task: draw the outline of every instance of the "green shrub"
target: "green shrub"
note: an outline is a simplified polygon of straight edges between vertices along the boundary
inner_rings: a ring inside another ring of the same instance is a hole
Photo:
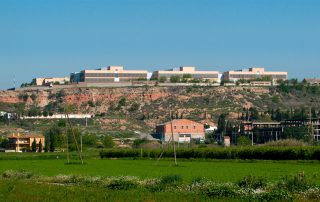
[[[110,148],[114,147],[115,143],[113,141],[112,137],[107,135],[103,138],[102,142],[105,148]]]
[[[239,138],[238,136],[237,145],[242,146],[247,146],[252,144],[251,140],[247,137],[245,136],[240,136]]]
[[[276,189],[274,190],[270,190],[272,191],[262,193],[256,196],[249,196],[251,200],[249,201],[292,201],[293,197],[291,193],[286,190],[282,189]],[[252,200],[253,199],[255,200]]]
[[[129,180],[123,179],[119,178],[121,179],[116,179],[110,182],[111,183],[106,186],[106,187],[113,190],[127,190],[137,188],[138,184],[134,182]]]
[[[258,176],[254,176],[250,175],[243,178],[243,179],[239,181],[238,185],[241,187],[248,188],[256,189],[259,188],[263,188],[267,186],[267,179],[264,177]]]
[[[176,185],[182,182],[182,177],[179,175],[169,175],[162,177],[161,182],[160,180],[161,184],[168,185]]]
[[[231,184],[215,184],[211,186],[202,191],[202,194],[204,194],[209,197],[216,198],[236,198],[239,196],[238,192],[239,188]]]
[[[283,178],[281,182],[278,183],[278,187],[281,187],[286,189],[290,191],[306,191],[310,186],[311,188],[311,183],[310,181],[304,173],[304,171],[293,176],[287,176]]]
[[[159,80],[160,83],[163,83],[167,81],[167,78],[165,76],[161,76]]]
[[[182,184],[182,177],[179,175],[166,175],[168,176],[164,176],[158,181],[157,181],[154,183],[149,184],[147,187],[150,191],[154,192],[158,192],[168,190],[172,188],[174,188],[174,190],[177,186]]]
[[[33,177],[34,175],[33,173],[28,171],[22,170],[8,170],[6,171],[2,174],[3,179],[4,178],[17,179],[29,179]]]

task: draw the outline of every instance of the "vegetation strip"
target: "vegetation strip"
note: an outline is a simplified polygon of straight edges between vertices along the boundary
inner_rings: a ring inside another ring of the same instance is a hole
[[[75,175],[60,175],[52,177],[41,176],[37,176],[30,172],[22,170],[7,170],[1,175],[1,180],[9,180],[28,181],[32,182],[37,181],[38,183],[59,186],[69,186],[92,187],[101,188],[109,190],[143,190],[152,193],[160,192],[171,193],[181,193],[188,192],[196,195],[219,199],[231,198],[245,200],[267,201],[274,200],[291,200],[295,199],[311,201],[315,201],[320,200],[320,192],[319,185],[316,184],[302,172],[295,175],[283,177],[280,181],[273,183],[268,182],[265,177],[257,176],[248,176],[235,183],[219,183],[203,178],[195,178],[189,183],[184,182],[181,176],[177,175],[169,175],[159,178],[147,179],[143,179],[133,176],[103,177],[98,176],[94,177]]]
[[[183,158],[187,159],[192,158],[215,159],[248,159],[271,160],[320,160],[320,147],[245,147],[241,148],[199,148],[177,149],[177,158]],[[159,149],[110,149],[108,150],[104,150],[100,152],[100,158],[122,158],[127,157],[136,158],[143,157],[154,158],[159,157],[163,152],[162,157],[173,157],[173,149],[167,149],[163,150]]]

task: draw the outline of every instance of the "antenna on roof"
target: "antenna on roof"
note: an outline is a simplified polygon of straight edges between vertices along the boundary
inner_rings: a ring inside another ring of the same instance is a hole
[[[16,88],[16,78],[14,74],[13,76],[13,86],[15,90]]]

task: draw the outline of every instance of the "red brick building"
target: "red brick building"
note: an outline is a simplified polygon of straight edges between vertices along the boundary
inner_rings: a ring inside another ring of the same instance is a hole
[[[203,124],[193,121],[186,119],[174,119],[176,120],[172,120],[172,129],[171,131],[171,123],[170,121],[156,126],[156,133],[160,135],[162,140],[167,142],[168,141],[169,141],[172,135],[172,131],[173,130],[173,133],[174,141],[178,142],[190,142],[191,139],[200,139],[204,140],[205,138],[205,129]]]

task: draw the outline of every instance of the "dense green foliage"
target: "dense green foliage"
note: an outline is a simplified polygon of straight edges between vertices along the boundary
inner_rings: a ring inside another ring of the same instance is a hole
[[[245,136],[239,136],[237,140],[237,145],[240,146],[248,146],[252,144],[251,140],[247,137]]]
[[[53,152],[58,148],[60,148],[64,147],[66,140],[65,135],[63,135],[63,130],[58,125],[54,124],[51,126],[45,132],[45,151],[48,152],[48,151]]]
[[[113,141],[111,136],[107,135],[103,138],[103,144],[105,148],[110,148],[114,147],[115,143]]]
[[[181,158],[188,159],[192,158],[215,159],[250,159],[273,160],[320,160],[320,147],[255,147],[240,147],[236,148],[210,148],[186,149],[177,149],[177,158]],[[165,149],[167,150],[144,150],[142,154],[139,149],[116,149],[112,150],[105,150],[100,152],[100,158],[115,158],[130,157],[134,158],[143,156],[144,157],[148,157],[155,158],[159,156],[163,151],[163,157],[173,157],[173,150]]]
[[[308,136],[309,130],[308,132],[308,127],[304,126],[302,127],[288,127],[284,128],[284,129],[283,133],[282,138],[287,139],[292,139],[303,140],[308,141]]]
[[[308,83],[304,80],[300,82],[296,79],[291,79],[289,80],[281,81],[279,86],[277,88],[280,92],[285,93],[293,93],[300,92],[314,94],[319,94],[320,92],[320,87],[307,84]]]
[[[8,139],[3,137],[0,137],[0,148],[6,148],[8,143]]]

